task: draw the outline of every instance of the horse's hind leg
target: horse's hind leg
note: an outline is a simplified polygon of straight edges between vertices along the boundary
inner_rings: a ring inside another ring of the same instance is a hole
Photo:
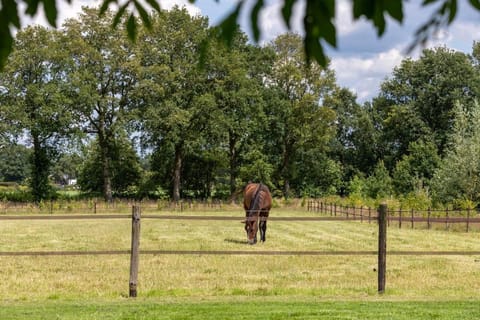
[[[261,241],[264,242],[266,241],[266,233],[267,225],[267,221],[261,221],[260,224],[260,229]]]

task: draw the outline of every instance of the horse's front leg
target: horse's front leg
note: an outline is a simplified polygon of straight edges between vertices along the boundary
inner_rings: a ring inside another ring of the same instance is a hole
[[[264,242],[266,241],[266,237],[267,221],[265,220],[260,222],[260,229],[261,241]],[[267,218],[263,217],[261,217],[265,219]]]

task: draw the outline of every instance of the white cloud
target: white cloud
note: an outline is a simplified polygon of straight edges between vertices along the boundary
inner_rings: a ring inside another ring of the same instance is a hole
[[[331,64],[336,73],[338,82],[341,86],[346,87],[356,93],[359,100],[364,101],[370,99],[376,95],[382,81],[392,72],[394,67],[400,64],[404,57],[401,50],[395,48],[385,52],[381,52],[368,58],[352,57],[333,57]]]
[[[339,0],[336,5],[336,16],[335,21],[336,19],[337,36],[345,36],[355,32],[368,26],[364,19],[361,19],[354,22],[352,10],[352,5],[351,1],[343,0]]]
[[[262,37],[261,42],[269,42],[279,35],[287,32],[288,30],[287,26],[283,19],[281,11],[283,3],[283,1],[274,1],[265,6],[260,13],[260,26]],[[303,16],[305,9],[305,1],[299,1],[294,5],[290,23],[291,31],[301,34],[303,34]]]

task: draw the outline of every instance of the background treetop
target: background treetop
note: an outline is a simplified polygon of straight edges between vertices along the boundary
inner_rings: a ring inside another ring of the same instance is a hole
[[[307,59],[314,59],[324,66],[328,63],[323,48],[327,44],[333,47],[337,47],[337,30],[335,12],[335,6],[338,1],[332,0],[305,0],[306,4],[303,16],[304,31],[303,41]],[[24,14],[34,17],[39,11],[39,7],[43,7],[48,23],[55,28],[58,11],[55,0],[4,0],[0,9],[0,69],[4,66],[7,58],[12,49],[14,29],[21,29],[20,4],[24,4],[25,10]],[[407,0],[352,0],[352,12],[355,20],[363,18],[372,23],[379,37],[383,35],[386,29],[389,17],[402,24],[404,17],[404,4]],[[135,38],[137,31],[137,21],[134,17],[138,16],[145,26],[150,27],[152,23],[148,11],[152,10],[161,11],[159,0],[146,0],[146,5],[136,0],[103,0],[100,11],[101,15],[111,6],[116,6],[116,13],[112,20],[112,26],[116,26],[121,22],[126,24],[127,33],[131,39]],[[423,0],[422,7],[436,6],[434,13],[422,24],[415,34],[415,38],[410,48],[426,42],[436,31],[452,23],[456,18],[459,0]],[[266,5],[266,0],[252,0],[254,5],[250,7],[250,1],[241,0],[230,14],[219,23],[221,37],[229,44],[233,38],[237,22],[242,11],[247,10],[250,17],[250,22],[255,40],[260,39],[260,12]],[[283,0],[282,17],[285,23],[289,28],[294,6],[302,0]],[[480,11],[480,0],[467,0],[471,8]],[[76,0],[65,0],[69,3]],[[190,0],[193,4],[196,0]]]

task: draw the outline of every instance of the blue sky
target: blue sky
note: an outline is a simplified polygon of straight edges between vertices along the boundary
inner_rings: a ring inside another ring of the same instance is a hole
[[[357,94],[359,102],[367,101],[377,95],[382,81],[392,73],[394,67],[399,65],[401,61],[409,56],[415,59],[419,56],[421,48],[407,55],[406,48],[413,42],[415,30],[421,25],[428,20],[434,7],[421,9],[421,0],[406,1],[404,5],[404,23],[400,25],[394,21],[389,21],[384,36],[380,39],[376,37],[376,32],[371,25],[363,20],[352,22],[351,11],[351,0],[336,0],[337,49],[329,48],[327,52],[332,61],[332,68],[336,71],[337,81],[340,85],[348,88]],[[427,47],[445,46],[449,48],[467,53],[471,53],[472,46],[474,41],[480,41],[480,12],[471,8],[467,0],[459,0],[459,6],[456,21],[447,29],[443,30],[432,38]],[[240,0],[196,0],[193,5],[187,0],[160,0],[162,7],[167,9],[175,5],[186,6],[193,15],[200,14],[209,17],[211,24],[217,24]],[[262,35],[261,44],[268,42],[287,30],[281,18],[280,11],[283,0],[265,0],[266,5],[261,13],[261,25]],[[57,3],[61,12],[59,25],[64,18],[75,16],[83,5],[96,6],[99,0],[73,0],[71,6],[62,1]],[[302,33],[302,13],[305,4],[300,0],[295,8],[291,23],[293,31]],[[241,28],[250,35],[250,28],[247,15],[243,15],[240,20]],[[44,24],[45,19],[40,15],[33,22]],[[253,2],[250,0],[245,0],[247,6]],[[32,22],[25,19],[24,25]]]

